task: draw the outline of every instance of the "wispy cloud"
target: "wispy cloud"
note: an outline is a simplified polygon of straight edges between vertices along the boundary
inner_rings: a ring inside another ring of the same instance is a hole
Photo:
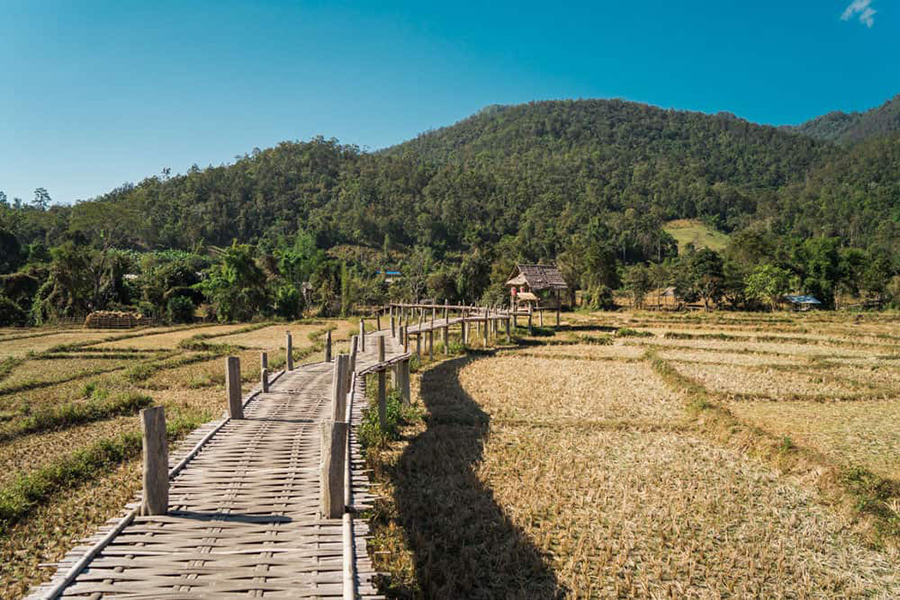
[[[874,25],[874,15],[878,12],[871,8],[871,0],[854,0],[845,10],[841,17],[842,20],[847,21],[857,16],[860,23],[865,25],[870,28]]]

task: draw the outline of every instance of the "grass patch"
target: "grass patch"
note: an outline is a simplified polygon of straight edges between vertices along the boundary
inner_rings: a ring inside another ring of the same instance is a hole
[[[18,436],[62,429],[89,422],[125,415],[133,414],[153,403],[153,399],[149,396],[130,391],[121,392],[110,395],[105,388],[88,386],[84,390],[90,398],[87,402],[72,402],[40,409],[25,416],[10,427],[0,430],[0,442],[5,442]]]
[[[13,524],[27,516],[31,511],[54,495],[64,490],[95,479],[120,464],[140,455],[142,446],[141,435],[136,433],[126,433],[109,439],[101,439],[89,446],[62,458],[53,464],[23,475],[0,491],[0,536]],[[199,426],[206,419],[206,415],[183,416],[173,419],[167,423],[167,433],[170,440],[176,439]]]
[[[628,327],[624,327],[616,330],[614,336],[622,338],[626,337],[635,338],[641,338],[654,337],[654,334],[651,332],[629,328]]]

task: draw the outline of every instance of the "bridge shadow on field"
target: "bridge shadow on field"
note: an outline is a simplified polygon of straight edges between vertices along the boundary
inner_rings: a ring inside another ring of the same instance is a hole
[[[387,473],[393,480],[399,517],[415,557],[415,578],[421,590],[397,590],[399,597],[447,599],[557,599],[565,595],[544,556],[510,520],[493,498],[493,493],[474,475],[489,434],[489,417],[461,387],[458,377],[459,370],[477,358],[464,357],[441,364],[423,374],[420,394],[428,411],[426,418],[427,429],[410,441],[395,468]]]

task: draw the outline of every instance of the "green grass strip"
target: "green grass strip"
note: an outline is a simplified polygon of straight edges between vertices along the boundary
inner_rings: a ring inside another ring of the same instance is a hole
[[[102,439],[85,448],[76,451],[52,464],[22,475],[0,491],[0,534],[5,533],[8,528],[29,515],[35,508],[51,499],[55,494],[98,478],[124,462],[138,457],[142,449],[142,442],[140,433],[124,433],[112,438]],[[198,414],[174,419],[167,424],[167,432],[170,440],[176,439],[199,426],[207,416]]]
[[[153,404],[152,397],[134,392],[122,392],[110,396],[96,392],[87,402],[71,402],[42,409],[14,422],[13,426],[0,430],[0,442],[5,442],[19,436],[43,432],[60,430],[81,424],[119,416],[134,414],[141,409]]]

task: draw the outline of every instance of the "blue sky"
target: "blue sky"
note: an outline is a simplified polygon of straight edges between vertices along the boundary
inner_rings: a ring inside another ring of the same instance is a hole
[[[425,130],[450,124],[490,104],[509,104],[541,99],[615,97],[704,112],[728,111],[753,121],[775,124],[796,123],[832,110],[865,110],[900,93],[900,61],[896,60],[900,26],[900,2],[894,0],[711,2],[634,1],[628,2],[371,2],[188,1],[176,2],[0,0],[0,190],[29,202],[36,187],[45,186],[57,203],[93,197],[118,185],[161,172],[233,161],[235,156],[285,140],[307,139],[320,134],[374,150],[408,139]]]

